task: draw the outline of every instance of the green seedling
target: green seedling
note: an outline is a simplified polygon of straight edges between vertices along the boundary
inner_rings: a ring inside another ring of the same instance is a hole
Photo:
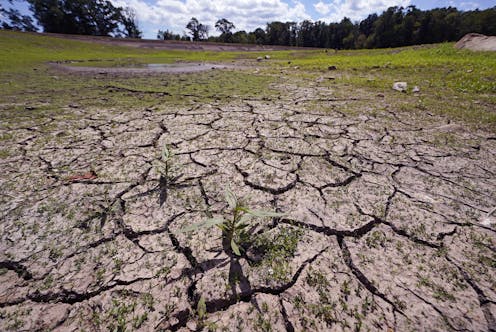
[[[207,311],[205,299],[203,296],[201,296],[198,303],[197,308],[197,312],[199,320],[204,321],[202,320],[206,317]]]
[[[160,175],[163,178],[168,182],[172,182],[177,179],[181,175],[177,175],[179,169],[179,165],[174,162],[174,154],[165,143],[161,152],[161,159],[156,161],[154,166],[156,170]]]
[[[195,224],[185,228],[181,231],[186,232],[208,227],[215,226],[222,230],[222,236],[223,244],[231,248],[232,252],[237,256],[241,256],[241,249],[240,244],[250,237],[246,229],[250,226],[250,221],[254,218],[266,218],[281,217],[285,214],[270,211],[256,210],[250,209],[243,204],[229,188],[226,188],[225,193],[225,199],[228,205],[230,213],[228,218],[210,218],[200,223]]]

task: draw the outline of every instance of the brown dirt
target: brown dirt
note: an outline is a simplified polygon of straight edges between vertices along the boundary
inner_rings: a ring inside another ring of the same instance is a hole
[[[455,47],[459,49],[467,49],[475,51],[496,51],[496,36],[487,36],[480,34],[475,33],[471,33],[466,35],[455,44]]]
[[[44,130],[28,116],[1,125],[4,148],[11,152],[2,158],[0,265],[0,330],[104,331],[116,329],[121,322],[130,330],[190,331],[205,327],[214,330],[335,331],[357,329],[391,331],[496,331],[495,222],[492,211],[496,204],[496,139],[493,134],[447,124],[443,117],[417,115],[395,109],[382,97],[358,90],[349,98],[336,97],[333,90],[308,81],[302,87],[286,83],[272,99],[236,98],[226,104],[191,102],[191,107],[169,107],[158,101],[155,107],[127,112],[117,108],[70,108],[73,116],[52,116],[43,120],[51,126]],[[298,231],[296,252],[280,260],[255,264],[245,255],[239,259],[223,249],[218,228],[184,234],[177,230],[213,215],[220,216],[226,209],[222,191],[227,184],[253,208],[274,209],[287,213],[285,218],[256,221],[252,234],[273,239],[280,233]],[[172,145],[178,170],[174,181],[165,181],[153,167],[165,143]],[[198,319],[197,308],[200,298],[205,299],[208,314],[204,320]],[[344,111],[354,107],[361,110],[358,115]]]
[[[304,49],[301,47],[295,47],[272,45],[237,44],[205,42],[199,42],[177,41],[169,40],[165,41],[161,40],[145,39],[131,39],[104,37],[98,36],[74,35],[47,33],[41,33],[44,35],[60,38],[100,43],[108,45],[141,48],[148,48],[160,50],[180,50],[203,51],[212,51],[255,52],[259,52],[277,50],[299,50]],[[308,50],[313,48],[304,48]]]

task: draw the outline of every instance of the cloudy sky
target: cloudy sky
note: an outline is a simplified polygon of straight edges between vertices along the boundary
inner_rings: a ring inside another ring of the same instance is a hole
[[[294,21],[299,22],[306,19],[315,21],[338,22],[344,17],[350,17],[353,21],[362,19],[374,12],[379,13],[391,6],[403,6],[414,5],[421,9],[427,9],[452,6],[462,10],[483,9],[495,6],[494,0],[127,0],[109,0],[115,5],[125,7],[130,6],[136,10],[140,27],[144,33],[144,38],[156,38],[157,31],[167,29],[180,34],[184,34],[186,24],[192,17],[196,17],[201,23],[210,25],[210,35],[218,35],[214,28],[215,22],[221,18],[226,18],[235,24],[237,30],[252,31],[258,27],[265,28],[267,22],[277,21]],[[2,3],[8,0],[0,0]]]
[[[110,0],[116,5],[133,7],[137,12],[140,26],[144,33],[144,38],[155,38],[158,29],[168,29],[180,34],[185,31],[185,26],[191,17],[196,17],[201,22],[210,26],[210,32],[213,36],[217,34],[213,27],[217,19],[226,18],[234,23],[237,30],[251,31],[258,27],[264,28],[267,22],[276,21],[300,21],[307,19],[315,21],[338,22],[345,16],[355,20],[363,19],[369,14],[375,12],[379,13],[391,6],[403,6],[414,5],[421,9],[452,6],[463,10],[484,9],[495,5],[494,0],[340,0],[127,0]]]

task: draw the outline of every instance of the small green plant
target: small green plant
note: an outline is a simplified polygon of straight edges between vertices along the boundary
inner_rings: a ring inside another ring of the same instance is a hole
[[[205,299],[203,296],[201,296],[198,303],[197,308],[197,312],[199,320],[204,321],[202,320],[206,317],[207,311]]]
[[[247,231],[251,219],[255,217],[263,218],[266,217],[280,217],[285,214],[270,211],[254,210],[250,209],[243,204],[229,188],[226,188],[225,193],[225,199],[228,204],[230,212],[230,218],[210,218],[200,223],[192,225],[181,230],[185,232],[207,227],[216,226],[222,230],[222,237],[223,243],[230,247],[233,253],[238,256],[241,256],[240,244],[249,238]]]
[[[174,162],[174,154],[166,143],[162,148],[161,155],[161,159],[156,161],[154,166],[156,170],[160,175],[164,179],[168,182],[171,182],[177,179],[181,175],[176,175],[179,169],[179,165]]]

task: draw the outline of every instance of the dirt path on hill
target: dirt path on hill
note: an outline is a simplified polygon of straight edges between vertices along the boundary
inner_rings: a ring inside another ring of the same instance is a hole
[[[128,47],[143,48],[162,50],[179,50],[202,51],[220,51],[243,52],[260,52],[278,50],[294,50],[311,49],[313,48],[292,47],[288,46],[270,45],[242,44],[219,43],[209,42],[199,42],[181,41],[169,40],[145,39],[130,39],[82,35],[72,35],[49,33],[35,33],[54,37],[75,40],[86,41],[94,43],[99,43],[108,45]]]

